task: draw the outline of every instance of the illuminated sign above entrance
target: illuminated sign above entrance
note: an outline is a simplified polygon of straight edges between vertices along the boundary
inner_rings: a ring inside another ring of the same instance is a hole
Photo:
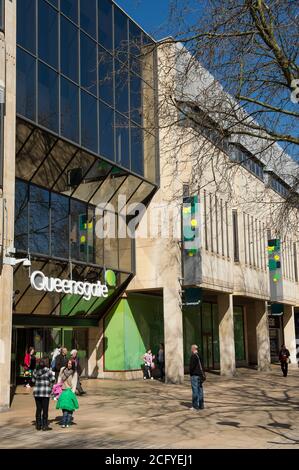
[[[54,278],[45,276],[41,271],[34,271],[30,277],[31,286],[35,289],[39,291],[44,291],[68,294],[82,295],[85,300],[89,300],[93,297],[108,297],[108,289],[107,285],[103,284],[99,281],[96,283],[83,282],[65,279]]]

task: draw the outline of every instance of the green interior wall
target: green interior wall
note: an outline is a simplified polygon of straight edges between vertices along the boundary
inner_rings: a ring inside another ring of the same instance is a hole
[[[87,313],[90,315],[97,313],[100,308],[109,298],[116,290],[113,288],[108,288],[108,297],[100,297],[96,298],[92,296],[90,300],[85,300],[82,296],[73,294],[66,294],[62,299],[61,303],[60,316],[72,316],[83,315]]]
[[[163,312],[163,301],[162,297],[158,297],[145,295],[131,294],[125,299],[120,299],[104,319],[105,354],[104,357],[106,371],[131,370],[140,369],[143,363],[143,356],[147,348],[151,347],[154,354],[156,355],[160,342],[163,342],[164,335]]]

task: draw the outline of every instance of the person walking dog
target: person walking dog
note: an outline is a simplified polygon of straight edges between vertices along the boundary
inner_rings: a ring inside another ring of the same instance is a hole
[[[204,409],[203,383],[206,379],[206,378],[199,355],[198,350],[198,346],[194,344],[191,347],[191,353],[189,369],[191,381],[192,393],[192,410]]]
[[[35,399],[36,405],[36,429],[46,431],[51,430],[48,423],[48,417],[49,401],[51,394],[53,385],[55,381],[55,375],[53,371],[47,367],[46,359],[42,359],[35,370],[33,371],[32,382],[34,384],[33,393]]]

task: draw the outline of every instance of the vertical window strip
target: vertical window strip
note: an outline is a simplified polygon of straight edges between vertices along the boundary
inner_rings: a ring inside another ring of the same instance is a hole
[[[205,241],[205,249],[207,252],[209,248],[208,241],[208,228],[207,211],[207,197],[206,190],[204,190],[204,223]]]
[[[228,204],[226,201],[225,205],[226,217],[226,232],[227,250],[227,257],[230,258],[230,254],[229,237],[229,228],[228,211]]]
[[[252,215],[251,218],[251,234],[252,240],[251,238],[252,250],[252,264],[255,268],[256,265],[255,260],[255,254],[254,237],[254,220]]]
[[[213,236],[214,238],[213,227],[213,219],[212,202],[212,195],[210,192],[209,196],[209,200],[210,208],[209,206],[210,222],[210,234],[211,248],[211,252],[214,252],[214,243]]]
[[[247,266],[247,247],[246,230],[246,215],[244,211],[243,213],[243,229],[244,247],[244,257],[245,263]]]
[[[259,239],[260,253],[260,267],[263,271],[264,267],[264,259],[263,242],[263,236],[261,222],[260,220],[258,221],[259,227],[258,231],[259,235]]]
[[[220,202],[220,208],[221,226],[221,240],[222,252],[222,256],[225,256],[224,238],[224,222],[223,205],[223,200],[221,197]]]
[[[293,242],[293,248],[294,266],[294,278],[295,282],[298,282],[298,266],[297,249],[296,242]]]
[[[237,210],[233,210],[232,212],[233,230],[233,234],[234,254],[234,260],[235,262],[239,262],[239,243],[238,224],[238,215]]]
[[[258,222],[256,218],[255,221],[255,240],[256,244],[257,262],[257,267],[260,268],[260,256],[259,243],[258,226]]]
[[[218,214],[218,200],[216,194],[215,196],[215,210],[216,228],[216,249],[218,255],[219,253],[219,231]]]
[[[252,248],[251,239],[250,222],[250,217],[248,213],[247,215],[247,226],[248,238],[248,242],[249,260],[249,266],[252,266]]]

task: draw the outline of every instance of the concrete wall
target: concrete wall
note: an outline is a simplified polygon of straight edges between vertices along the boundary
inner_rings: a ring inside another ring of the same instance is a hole
[[[5,37],[0,32],[0,84],[5,86],[5,90],[6,112],[4,124],[4,182],[3,191],[0,195],[0,209],[1,217],[0,227],[1,237],[4,230],[4,250],[13,245],[14,233],[14,195],[15,173],[15,124],[16,102],[16,2],[5,0]],[[13,268],[7,265],[3,267],[0,277],[0,409],[6,409],[9,405],[10,397],[11,342],[12,328],[12,305],[13,283]],[[2,218],[3,203],[6,206],[4,220]]]

